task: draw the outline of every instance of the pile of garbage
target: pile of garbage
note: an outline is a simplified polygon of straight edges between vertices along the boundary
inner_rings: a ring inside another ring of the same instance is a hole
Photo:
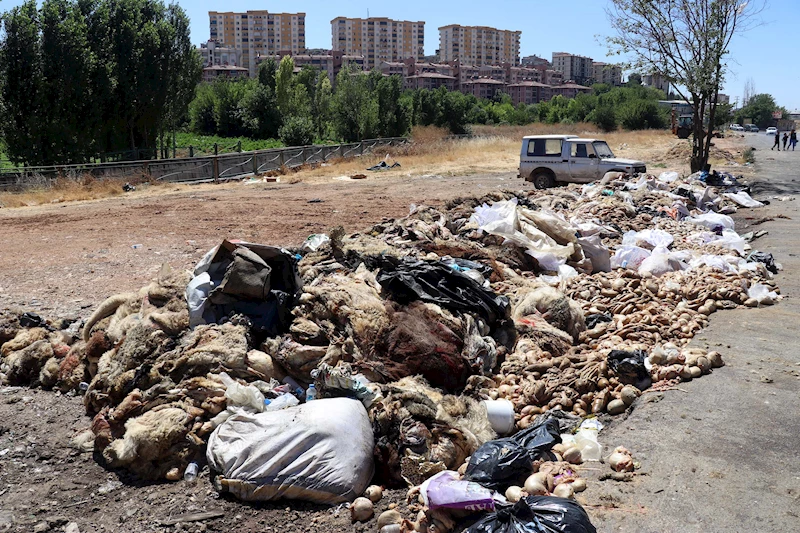
[[[687,346],[716,310],[773,304],[780,296],[773,278],[780,268],[771,255],[751,250],[752,235],[737,234],[730,213],[760,205],[733,176],[705,172],[682,179],[675,173],[636,177],[610,173],[597,183],[539,191],[499,192],[480,198],[459,198],[441,209],[413,205],[407,217],[382,222],[363,232],[347,235],[341,228],[311,237],[297,250],[227,240],[209,252],[191,273],[162,268],[156,280],[139,291],[111,296],[85,321],[49,321],[29,313],[0,313],[0,384],[39,386],[82,396],[92,427],[74,438],[75,445],[96,451],[110,468],[124,468],[143,479],[190,479],[207,462],[217,489],[245,500],[299,499],[330,504],[355,500],[372,484],[410,487],[419,495],[421,516],[413,523],[401,520],[382,525],[448,532],[464,515],[489,512],[469,531],[493,531],[514,520],[570,520],[594,532],[581,507],[569,502],[586,486],[575,464],[601,458],[595,416],[624,414],[646,389],[664,390],[723,366],[721,354]],[[618,448],[612,468],[624,474],[634,462]]]

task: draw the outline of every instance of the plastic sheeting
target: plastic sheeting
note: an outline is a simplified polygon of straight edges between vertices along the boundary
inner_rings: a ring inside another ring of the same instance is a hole
[[[465,533],[596,533],[596,529],[592,524],[586,511],[574,500],[549,496],[527,496],[512,506],[487,515],[479,521],[465,530]]]
[[[524,249],[539,262],[540,267],[545,270],[556,271],[579,251],[577,244],[576,228],[561,218],[551,213],[535,211],[518,206],[516,197],[511,200],[496,202],[490,206],[486,204],[475,208],[471,221],[477,223],[480,230],[490,234],[500,236]]]
[[[257,414],[238,414],[231,417],[214,431],[208,441],[207,456],[209,467],[220,475],[215,482],[219,489],[245,501],[265,501],[281,499],[295,499],[326,504],[333,504],[350,501],[361,495],[368,485],[373,475],[373,431],[367,411],[359,401],[346,398],[316,400],[296,407]]]
[[[735,225],[734,220],[729,216],[716,213],[706,213],[686,218],[685,220],[692,223],[703,226],[714,231],[724,229],[735,230]]]
[[[439,262],[427,262],[408,258],[400,260],[389,255],[377,260],[381,270],[376,279],[385,291],[398,303],[406,304],[416,300],[433,303],[450,310],[474,312],[485,319],[488,324],[492,324],[507,317],[509,312],[509,306],[507,298],[499,296],[490,290],[484,289],[480,283],[464,273],[454,270],[446,264]]]
[[[748,208],[753,208],[762,207],[766,205],[761,202],[754,200],[746,191],[740,191],[736,193],[724,193],[723,196],[731,200],[740,206]]]
[[[558,422],[555,418],[549,417],[539,424],[530,427],[518,433],[511,437],[493,440],[482,445],[471,457],[466,470],[465,479],[479,483],[484,486],[491,488],[506,487],[521,476],[531,473],[533,461],[550,451],[553,446],[561,442]]]

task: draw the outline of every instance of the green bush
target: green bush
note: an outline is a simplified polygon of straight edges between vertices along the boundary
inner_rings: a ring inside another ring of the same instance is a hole
[[[624,128],[630,130],[653,129],[664,128],[666,125],[666,120],[662,111],[657,102],[649,100],[631,100],[619,107],[618,116],[621,123]]]
[[[617,118],[614,110],[611,106],[603,105],[596,108],[588,115],[587,120],[591,122],[606,132],[610,132],[617,129]]]
[[[314,136],[314,125],[311,120],[304,117],[295,116],[287,119],[279,131],[279,136],[282,142],[287,146],[305,146],[313,144]]]

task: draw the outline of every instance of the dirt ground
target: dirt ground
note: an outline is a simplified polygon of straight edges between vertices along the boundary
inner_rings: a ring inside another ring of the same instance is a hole
[[[141,288],[165,262],[176,268],[190,268],[209,249],[226,237],[297,247],[308,236],[342,224],[348,232],[361,230],[387,217],[404,216],[412,204],[438,205],[456,196],[480,196],[492,190],[530,187],[516,177],[514,147],[508,144],[493,173],[491,160],[460,176],[405,164],[403,170],[368,176],[365,180],[344,181],[333,178],[351,168],[320,169],[293,175],[291,182],[147,189],[113,199],[0,210],[0,308],[17,307],[51,316],[86,317],[99,302],[111,294]],[[593,482],[599,474],[588,467],[589,490],[580,497],[600,531],[770,531],[787,521],[799,495],[796,437],[800,430],[794,411],[780,419],[780,407],[790,405],[798,390],[797,348],[784,341],[792,336],[782,325],[797,316],[789,301],[769,310],[718,313],[703,338],[710,345],[724,344],[728,366],[684,388],[690,393],[670,392],[642,404],[627,420],[616,420],[602,437],[606,446],[626,445],[642,461],[644,474],[633,483]],[[120,473],[104,470],[92,456],[69,448],[69,438],[88,424],[80,398],[21,388],[0,388],[0,531],[64,531],[68,522],[76,522],[81,532],[221,531],[376,531],[374,524],[351,525],[348,510],[293,503],[249,505],[217,496],[205,473],[193,484],[183,483],[142,485]],[[623,155],[657,162],[653,172],[686,166],[666,155],[678,142],[665,134],[637,152],[637,145],[611,146]],[[762,176],[787,181],[787,193],[797,192],[784,171],[792,154],[781,154],[785,162],[765,161]],[[164,520],[203,511],[218,511],[221,517],[175,526],[163,526]],[[775,252],[791,273],[793,264],[779,238],[766,237],[764,250]],[[796,229],[793,222],[784,220],[759,226],[787,237]],[[377,512],[403,502],[404,491],[395,491],[378,503]],[[735,504],[739,512],[719,519],[736,526],[717,528],[714,517]],[[741,147],[743,138],[721,140],[717,147],[734,152]],[[763,213],[778,214],[795,203],[773,202]],[[755,370],[771,375],[771,384],[763,384]],[[779,281],[791,293],[797,284],[786,286],[788,275]],[[786,455],[793,455],[793,469],[786,469]],[[752,503],[755,494],[770,506]],[[732,401],[733,393],[754,395]],[[675,500],[696,510],[692,516]],[[771,522],[755,521],[756,516],[770,516]],[[736,379],[747,383],[732,392]],[[772,353],[777,346],[785,346],[786,353]]]

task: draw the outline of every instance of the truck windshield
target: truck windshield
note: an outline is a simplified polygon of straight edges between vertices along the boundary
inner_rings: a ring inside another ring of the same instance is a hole
[[[602,159],[611,158],[615,157],[613,153],[605,141],[599,141],[593,143],[594,148],[598,157]]]

